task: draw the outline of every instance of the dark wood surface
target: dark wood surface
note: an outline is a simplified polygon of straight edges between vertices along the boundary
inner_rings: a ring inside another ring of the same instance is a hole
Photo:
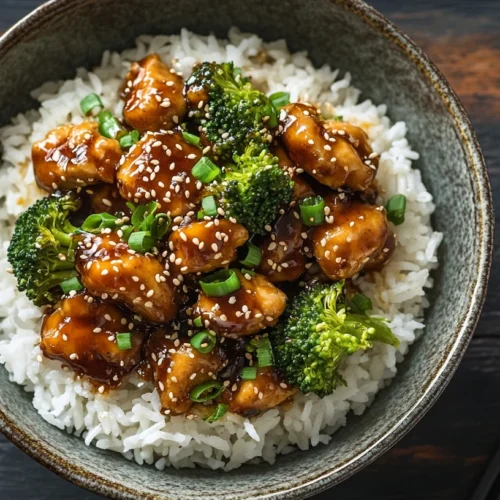
[[[438,402],[415,428],[394,448],[356,476],[314,498],[318,500],[333,498],[340,500],[355,500],[369,498],[373,500],[469,500],[494,451],[500,444],[500,319],[500,239],[497,235],[494,250],[494,263],[486,304],[474,337],[462,363],[452,381]],[[498,220],[500,213],[500,0],[424,0],[414,1],[394,0],[371,0],[371,4],[396,23],[421,46],[441,69],[459,95],[468,111],[476,130],[488,164]],[[0,435],[0,499],[31,500],[60,500],[70,498],[77,500],[95,500],[102,498],[79,488],[51,473],[19,450]],[[42,2],[37,0],[0,0],[0,33]]]

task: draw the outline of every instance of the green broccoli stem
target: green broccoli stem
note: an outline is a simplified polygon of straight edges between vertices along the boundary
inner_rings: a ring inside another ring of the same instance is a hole
[[[70,223],[66,222],[62,230],[54,227],[51,231],[55,239],[63,246],[70,247],[72,243],[72,234],[78,229]]]
[[[39,288],[37,291],[39,295],[42,295],[53,288],[61,284],[61,283],[78,275],[77,271],[73,268],[74,269],[69,269],[52,273],[44,282],[40,283]]]

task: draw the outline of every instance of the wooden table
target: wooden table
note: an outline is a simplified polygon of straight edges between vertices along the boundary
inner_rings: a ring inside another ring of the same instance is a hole
[[[500,266],[494,266],[487,301],[475,335],[462,363],[452,381],[437,403],[416,427],[393,449],[357,475],[331,490],[315,497],[319,500],[334,498],[341,500],[355,500],[367,498],[374,500],[468,500],[500,440],[500,329],[497,325],[500,319]],[[500,0],[421,0],[417,1],[386,0],[371,0],[372,4],[410,35],[428,54],[448,78],[470,114],[488,163],[496,205],[497,221],[500,213],[500,60]],[[76,487],[45,469],[0,436],[0,498],[20,500],[88,500],[102,498]],[[37,0],[0,0],[0,31],[4,30],[41,2]],[[500,262],[500,240],[497,236],[495,243],[495,265]]]

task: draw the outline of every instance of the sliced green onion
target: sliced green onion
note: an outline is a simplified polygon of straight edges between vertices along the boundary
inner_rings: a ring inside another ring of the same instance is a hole
[[[139,231],[137,232],[132,232],[129,237],[128,242],[129,247],[133,250],[140,253],[144,253],[150,250],[154,246],[154,241],[150,233],[146,231]]]
[[[127,350],[132,348],[132,344],[131,333],[118,333],[117,332],[116,337],[118,348],[120,350]]]
[[[201,317],[196,317],[198,318],[195,318],[193,322],[194,326],[198,327],[202,327],[203,326],[202,319]]]
[[[203,183],[207,184],[211,182],[217,178],[221,173],[220,168],[216,165],[207,157],[202,157],[194,166],[191,171],[192,175]]]
[[[256,276],[256,272],[252,270],[243,268],[241,270],[242,275],[247,279],[249,279],[248,276],[250,276],[250,278]]]
[[[259,367],[266,367],[274,365],[274,359],[271,344],[269,339],[267,336],[260,337],[259,342],[257,349],[257,353],[258,363]]]
[[[241,378],[244,380],[252,380],[256,379],[257,373],[257,367],[244,367],[242,370],[241,374]]]
[[[204,214],[204,215],[211,216],[217,216],[217,205],[214,196],[207,196],[202,199],[202,206]]]
[[[224,387],[222,383],[218,381],[212,380],[199,385],[192,389],[190,393],[190,398],[192,401],[202,403],[211,400],[215,398],[223,391]]]
[[[102,109],[104,107],[102,102],[99,96],[94,93],[89,94],[80,101],[80,107],[83,114],[87,116],[96,108]]]
[[[201,141],[200,137],[185,131],[182,132],[182,133],[184,140],[188,143],[197,147],[201,147]]]
[[[140,205],[135,208],[132,214],[131,218],[131,222],[133,226],[137,229],[145,230],[149,230],[154,220],[154,213],[158,207],[158,203],[154,201],[144,205]]]
[[[83,285],[82,285],[77,277],[73,277],[73,278],[68,279],[59,284],[64,293],[66,294],[72,291],[79,291],[83,289]]]
[[[248,243],[245,248],[246,248],[246,254],[243,260],[239,260],[241,264],[249,268],[257,267],[260,263],[262,259],[262,250],[258,247],[252,243]]]
[[[110,117],[99,126],[99,130],[100,134],[108,138],[113,139],[123,134],[124,131],[118,120],[114,117]]]
[[[277,92],[270,95],[269,98],[274,106],[275,106],[275,108],[279,109],[285,106],[290,103],[290,93],[281,91],[282,92]]]
[[[128,134],[125,135],[120,138],[119,142],[122,149],[126,149],[131,147],[139,141],[139,132],[136,130],[134,130]]]
[[[113,118],[113,117],[112,113],[106,110],[99,112],[98,117],[99,124],[101,124],[101,125],[109,119]]]
[[[163,213],[159,213],[154,216],[153,224],[152,222],[151,227],[151,233],[152,237],[156,240],[161,240],[167,233],[170,228],[171,222],[170,215]]]
[[[197,220],[203,220],[205,217],[205,212],[203,210],[199,210],[197,213]]]
[[[364,315],[367,311],[372,309],[372,303],[370,299],[365,295],[361,293],[356,293],[350,302],[356,311]]]
[[[228,405],[222,404],[218,404],[215,410],[205,421],[211,423],[216,421],[223,417],[227,412],[228,410]]]
[[[107,213],[103,212],[98,214],[93,214],[87,217],[83,223],[81,229],[86,232],[95,233],[101,232],[104,228],[110,228],[112,229],[116,227],[116,223],[117,217]]]
[[[305,225],[314,226],[320,225],[324,222],[325,216],[324,212],[325,204],[324,199],[320,196],[315,196],[306,198],[300,202],[300,211],[302,220]]]
[[[267,105],[266,105],[263,111],[263,116],[265,116],[269,117],[266,123],[269,127],[274,128],[278,125],[277,113],[276,109],[272,103],[271,103]]]
[[[200,280],[200,285],[203,291],[207,296],[216,297],[222,297],[240,289],[241,284],[238,276],[234,270],[222,269],[206,277],[202,280]]]
[[[394,196],[389,199],[386,206],[387,212],[387,217],[392,223],[396,225],[400,225],[404,222],[405,218],[406,202],[406,196],[399,194]]]
[[[191,338],[191,345],[201,353],[208,353],[212,351],[216,344],[216,340],[215,336],[206,331],[199,332]]]
[[[131,225],[124,225],[120,227],[120,229],[122,233],[121,239],[124,241],[128,242],[130,236],[134,230],[134,227]]]

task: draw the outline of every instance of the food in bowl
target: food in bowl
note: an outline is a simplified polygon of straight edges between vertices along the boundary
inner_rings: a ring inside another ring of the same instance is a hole
[[[48,84],[35,93],[42,107],[17,118],[0,132],[4,153],[4,232],[3,315],[0,357],[15,382],[25,385],[42,417],[60,428],[82,435],[86,442],[162,468],[202,466],[229,470],[251,460],[274,461],[277,455],[329,442],[332,433],[345,423],[349,410],[360,415],[396,372],[396,366],[424,326],[425,288],[433,286],[430,271],[437,266],[436,250],[442,237],[431,229],[432,199],[410,161],[419,157],[407,143],[404,123],[391,124],[384,106],[358,101],[360,92],[328,67],[315,69],[304,54],[290,54],[283,42],[264,43],[258,37],[231,31],[227,42],[182,31],[180,36],[141,37],[136,48],[120,54],[105,53],[100,67],[62,84]]]

